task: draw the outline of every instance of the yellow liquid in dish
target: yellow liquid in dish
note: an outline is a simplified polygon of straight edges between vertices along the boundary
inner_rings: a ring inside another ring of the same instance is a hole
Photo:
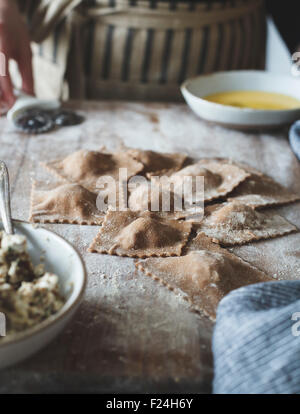
[[[300,108],[300,100],[284,94],[274,93],[270,92],[246,90],[240,90],[238,91],[229,91],[208,95],[203,98],[208,101],[225,105],[229,106],[233,106],[243,108],[249,108],[261,110],[287,110],[291,109]]]

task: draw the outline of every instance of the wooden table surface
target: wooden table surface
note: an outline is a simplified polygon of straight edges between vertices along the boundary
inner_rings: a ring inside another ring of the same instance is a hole
[[[86,249],[98,231],[98,227],[70,225],[45,225],[50,229],[65,237],[79,249],[85,260],[88,272],[88,284],[85,296],[79,311],[63,333],[45,349],[26,361],[2,371],[0,377],[0,393],[91,392],[101,393],[108,392],[210,392],[213,373],[211,347],[212,323],[190,311],[186,301],[135,270],[133,259],[87,253]],[[86,116],[86,121],[80,125],[37,136],[28,136],[15,132],[4,118],[0,119],[0,158],[7,162],[11,177],[13,217],[28,220],[29,201],[32,178],[50,180],[51,176],[41,168],[38,162],[62,157],[80,148],[97,149],[104,145],[113,150],[122,143],[132,147],[170,152],[186,152],[190,157],[215,156],[230,157],[235,160],[249,163],[295,191],[300,192],[300,170],[298,162],[289,148],[286,131],[256,134],[231,131],[202,122],[184,104],[148,104],[105,102],[73,102],[70,106],[77,109]],[[300,279],[300,237],[298,233],[288,236],[232,249],[238,254],[263,270],[280,278]],[[289,220],[300,227],[299,203],[278,209]]]

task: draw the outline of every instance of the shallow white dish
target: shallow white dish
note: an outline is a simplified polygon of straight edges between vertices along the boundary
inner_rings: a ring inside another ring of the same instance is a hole
[[[16,94],[17,98],[16,101],[12,107],[7,113],[7,118],[10,122],[14,123],[15,120],[19,113],[26,110],[35,108],[47,110],[54,110],[60,108],[61,104],[58,100],[42,100],[32,96],[27,95],[16,90]]]
[[[0,343],[0,369],[6,367],[22,360],[30,356],[35,353],[51,341],[54,337],[60,333],[74,314],[79,305],[84,292],[86,281],[86,272],[84,264],[81,258],[75,249],[66,241],[61,237],[50,231],[40,227],[35,227],[28,223],[14,221],[16,232],[26,236],[30,255],[34,264],[40,263],[42,255],[46,271],[53,272],[59,276],[59,281],[60,289],[66,300],[64,305],[59,312],[40,323],[22,332],[1,338]],[[2,225],[0,222],[0,229]]]
[[[186,80],[181,87],[181,91],[187,103],[196,114],[205,120],[217,123],[228,127],[245,129],[272,128],[291,123],[300,118],[300,108],[288,110],[260,110],[227,106],[216,103],[210,102],[202,98],[210,94],[227,91],[240,90],[255,90],[285,94],[296,98],[300,100],[300,81],[297,77],[279,75],[264,71],[246,70],[236,71],[219,72]]]

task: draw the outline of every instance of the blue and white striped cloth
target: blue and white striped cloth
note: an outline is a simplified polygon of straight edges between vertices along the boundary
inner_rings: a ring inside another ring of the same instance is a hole
[[[279,281],[250,285],[233,291],[220,302],[217,313],[217,318],[213,338],[213,348],[215,371],[213,387],[213,392],[229,394],[236,393],[257,393],[261,394],[270,393],[300,393],[300,281]]]
[[[296,121],[290,128],[289,137],[290,144],[293,151],[299,160],[300,160],[300,121]]]

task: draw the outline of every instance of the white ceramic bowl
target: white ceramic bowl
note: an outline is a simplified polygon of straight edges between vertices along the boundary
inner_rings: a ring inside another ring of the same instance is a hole
[[[296,77],[279,75],[264,71],[246,70],[237,71],[219,72],[208,75],[204,75],[191,79],[186,80],[181,87],[182,93],[187,103],[196,114],[205,120],[217,123],[228,127],[245,129],[272,128],[291,123],[300,118],[300,108],[288,110],[261,110],[246,108],[242,108],[227,106],[211,102],[201,98],[210,94],[227,91],[240,90],[255,90],[285,94],[296,98],[300,100],[300,80]]]
[[[28,223],[14,221],[16,232],[26,236],[30,255],[34,264],[40,263],[43,255],[46,271],[53,272],[59,276],[59,281],[60,289],[66,300],[64,305],[59,312],[40,323],[22,332],[1,338],[0,343],[0,369],[6,367],[22,360],[30,356],[39,350],[51,341],[54,337],[60,333],[74,314],[80,303],[85,288],[86,280],[86,273],[84,264],[81,258],[74,248],[66,241],[61,237],[50,231],[40,227],[35,227]]]

